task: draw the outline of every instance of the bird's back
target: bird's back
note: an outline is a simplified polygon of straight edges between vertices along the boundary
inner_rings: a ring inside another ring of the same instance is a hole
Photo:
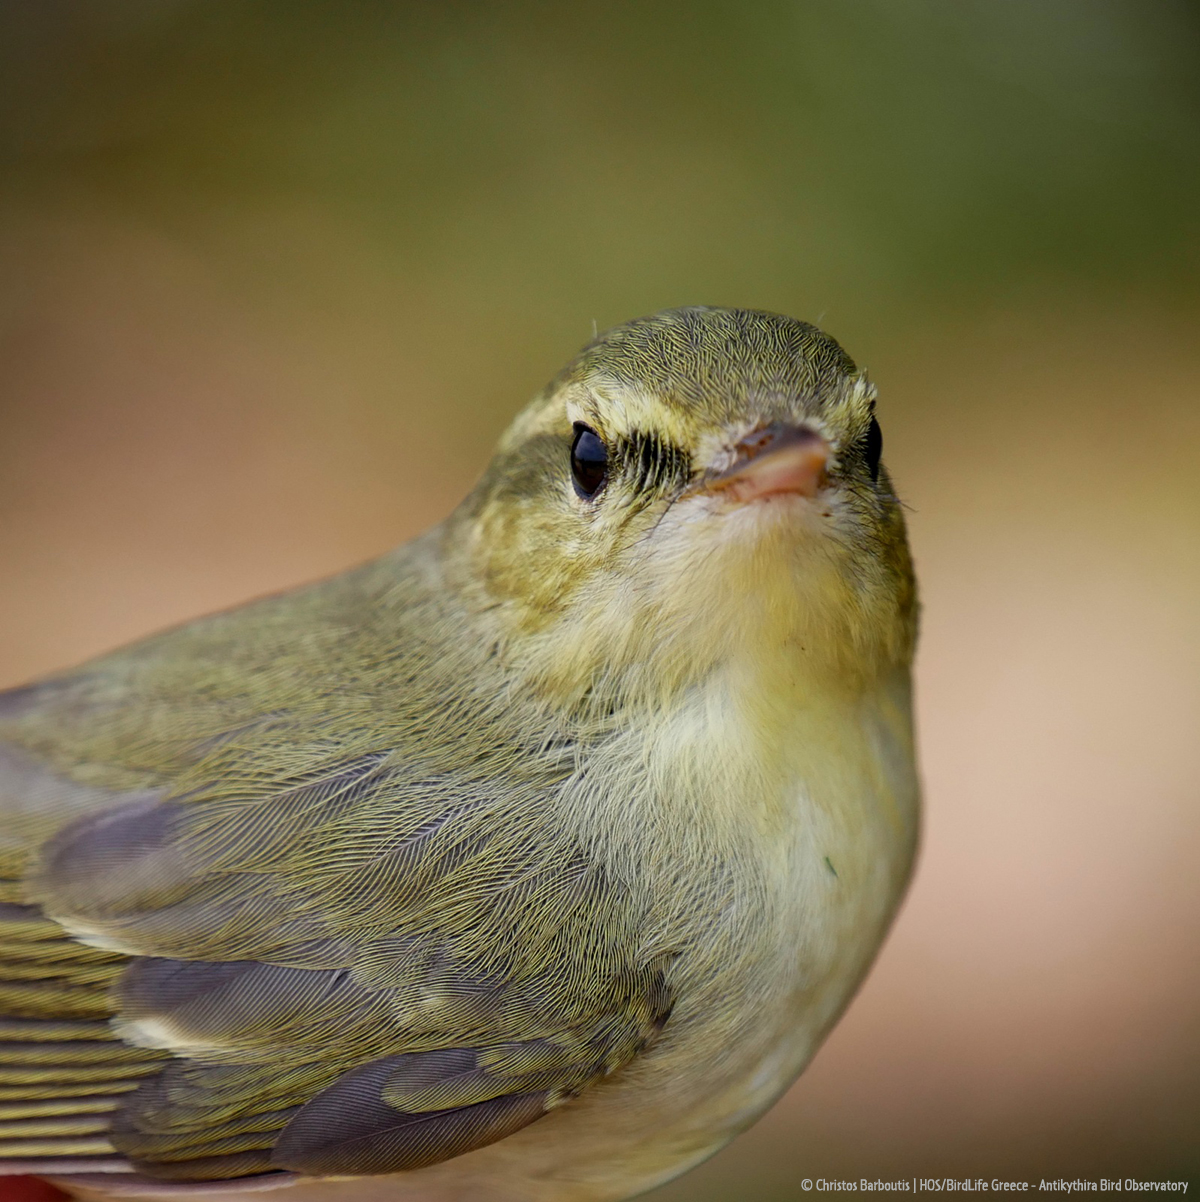
[[[629,894],[582,845],[555,804],[556,789],[578,769],[577,749],[498,709],[501,691],[486,679],[487,653],[453,629],[426,544],[335,581],[201,621],[1,699],[0,1012],[8,1054],[0,1066],[0,1159],[74,1167],[120,1155],[164,1177],[222,1177],[284,1168],[362,1173],[435,1161],[515,1129],[633,1055],[658,1029],[670,1008],[661,957],[642,949]],[[475,657],[475,688],[465,695],[438,694],[455,655]],[[396,1135],[395,1115],[422,1116],[423,1131]]]

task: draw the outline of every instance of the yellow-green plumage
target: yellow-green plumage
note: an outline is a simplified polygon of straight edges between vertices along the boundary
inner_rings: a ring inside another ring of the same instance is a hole
[[[899,505],[865,448],[874,394],[833,340],[790,318],[739,310],[687,309],[637,321],[598,338],[516,419],[479,487],[441,527],[378,561],[343,576],[182,627],[0,699],[0,1042],[0,1141],[0,1161],[71,1174],[132,1163],[142,1177],[194,1181],[268,1173],[389,1174],[346,1198],[621,1198],[683,1170],[751,1122],[802,1067],[864,973],[908,877],[917,823],[907,680],[915,629],[914,590]],[[722,505],[696,490],[743,434],[779,422],[813,428],[832,448],[828,486],[817,499]],[[588,501],[572,485],[570,457],[576,422],[593,429],[610,451],[604,492]],[[318,1200],[340,1187],[279,1176]]]

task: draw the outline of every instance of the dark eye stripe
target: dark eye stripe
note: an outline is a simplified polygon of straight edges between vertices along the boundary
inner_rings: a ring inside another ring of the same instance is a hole
[[[620,449],[626,472],[637,489],[645,491],[655,491],[685,484],[691,476],[690,457],[680,448],[664,442],[653,435],[635,431],[622,444]]]

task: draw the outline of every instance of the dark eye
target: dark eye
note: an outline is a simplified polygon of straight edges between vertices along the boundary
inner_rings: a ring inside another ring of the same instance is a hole
[[[882,435],[881,428],[873,416],[863,440],[863,451],[872,480],[876,481],[878,477],[882,448]]]
[[[590,499],[596,495],[606,482],[608,461],[607,449],[599,436],[591,428],[576,422],[574,440],[571,453],[571,465],[576,491],[583,499]]]

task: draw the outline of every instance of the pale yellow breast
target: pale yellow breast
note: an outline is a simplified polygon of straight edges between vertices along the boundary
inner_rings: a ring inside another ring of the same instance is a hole
[[[592,772],[621,784],[607,809],[609,848],[615,859],[646,853],[646,797],[653,793],[661,807],[652,864],[641,866],[661,889],[657,902],[664,946],[675,940],[685,947],[676,976],[678,1003],[661,1041],[637,1062],[522,1137],[532,1144],[540,1127],[554,1169],[586,1191],[579,1197],[621,1197],[671,1176],[711,1153],[759,1117],[802,1070],[857,987],[873,958],[908,879],[916,840],[917,794],[905,680],[900,674],[866,695],[823,689],[794,669],[787,688],[749,688],[738,670],[714,675],[679,706],[613,744]]]

